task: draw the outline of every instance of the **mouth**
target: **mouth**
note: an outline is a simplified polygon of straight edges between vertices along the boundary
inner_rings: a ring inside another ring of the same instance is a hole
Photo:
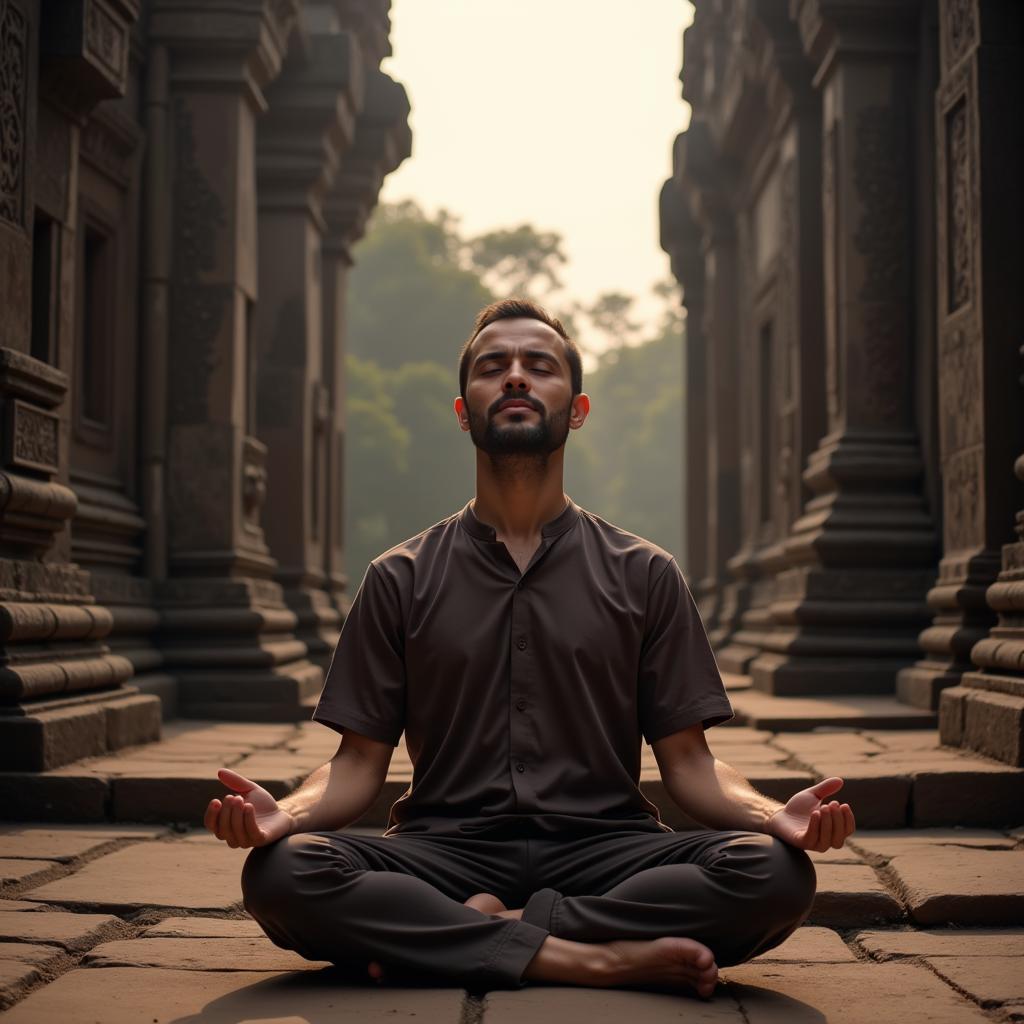
[[[510,410],[537,411],[533,407],[527,403],[519,401],[505,403],[499,407],[498,412]]]

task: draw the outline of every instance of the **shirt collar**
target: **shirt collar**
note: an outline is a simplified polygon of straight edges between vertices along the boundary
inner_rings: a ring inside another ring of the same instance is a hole
[[[545,538],[553,538],[565,532],[578,520],[580,513],[580,507],[569,497],[565,508],[552,520],[542,526],[541,535]],[[472,499],[464,507],[460,516],[460,521],[464,529],[473,536],[479,539],[492,542],[496,541],[496,529],[478,519],[472,507]]]

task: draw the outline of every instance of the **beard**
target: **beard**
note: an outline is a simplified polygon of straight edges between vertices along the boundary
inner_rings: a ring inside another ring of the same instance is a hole
[[[568,438],[571,403],[563,410],[547,415],[543,406],[527,398],[538,413],[533,423],[528,420],[529,410],[523,410],[522,420],[513,419],[515,413],[505,413],[506,421],[502,423],[497,422],[498,408],[508,398],[507,394],[493,404],[484,417],[476,416],[472,411],[468,412],[471,440],[478,449],[494,457],[522,457],[542,459],[563,446]]]

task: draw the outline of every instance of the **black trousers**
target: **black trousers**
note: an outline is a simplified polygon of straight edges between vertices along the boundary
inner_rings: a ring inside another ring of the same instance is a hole
[[[548,935],[588,943],[673,936],[693,938],[711,948],[720,967],[739,963],[779,944],[807,917],[815,893],[816,875],[807,854],[764,834],[729,831],[660,833],[616,831],[586,838],[487,838],[424,834],[369,837],[340,832],[303,833],[251,851],[241,874],[245,905],[273,942],[313,960],[326,960],[365,973],[368,961],[448,979],[473,990],[523,987],[522,973]],[[525,907],[522,921],[486,916],[462,903],[477,892],[492,892],[510,908]]]

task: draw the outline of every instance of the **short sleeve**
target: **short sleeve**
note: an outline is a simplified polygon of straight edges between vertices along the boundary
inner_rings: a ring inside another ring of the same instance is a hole
[[[648,744],[699,722],[708,728],[733,718],[733,711],[698,611],[677,563],[674,559],[650,583],[638,678],[638,713],[641,730]]]
[[[340,634],[313,719],[342,732],[347,728],[371,738],[397,746],[404,728],[405,708],[405,678],[404,645],[400,606],[395,590],[371,562],[355,596]]]

